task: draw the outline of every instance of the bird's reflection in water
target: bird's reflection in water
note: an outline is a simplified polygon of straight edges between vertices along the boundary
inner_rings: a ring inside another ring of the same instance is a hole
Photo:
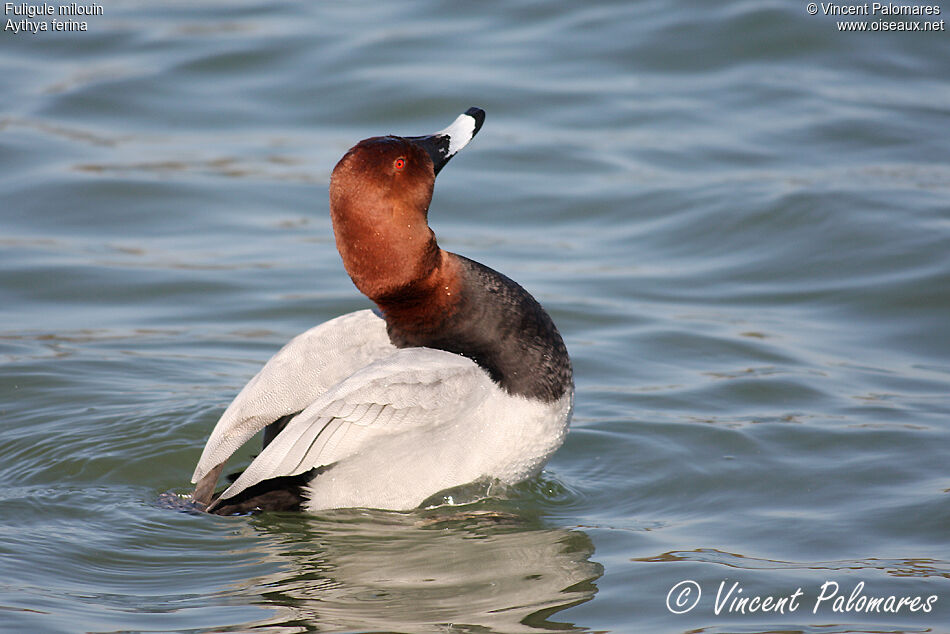
[[[589,560],[595,548],[583,531],[546,528],[537,520],[502,511],[468,507],[464,510],[443,507],[409,514],[372,511],[336,511],[317,516],[260,515],[250,520],[249,528],[269,536],[286,568],[283,572],[255,580],[263,605],[278,608],[275,617],[254,625],[257,631],[274,631],[541,632],[587,631],[582,627],[556,620],[557,613],[593,598],[603,566]]]

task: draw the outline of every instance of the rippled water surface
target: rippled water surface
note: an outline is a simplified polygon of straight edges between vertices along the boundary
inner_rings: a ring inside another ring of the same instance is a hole
[[[809,14],[804,2],[412,2],[105,2],[83,32],[0,33],[0,629],[13,632],[948,632],[950,628],[950,44],[946,32],[840,33],[833,17]],[[318,322],[368,305],[341,269],[327,214],[328,172],[347,148],[367,135],[431,133],[474,104],[489,113],[480,135],[440,174],[429,218],[443,246],[513,276],[545,304],[565,337],[576,367],[576,411],[569,438],[542,475],[501,496],[463,507],[401,513],[362,511],[221,518],[179,513],[160,503],[162,491],[184,492],[206,436],[229,400],[283,342]]]

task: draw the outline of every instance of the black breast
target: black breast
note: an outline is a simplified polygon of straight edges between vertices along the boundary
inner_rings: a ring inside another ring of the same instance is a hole
[[[572,367],[564,342],[549,315],[532,296],[513,280],[485,266],[461,256],[453,256],[458,258],[463,277],[461,299],[458,309],[432,332],[408,332],[389,326],[390,340],[398,347],[422,346],[445,350],[470,358],[487,371],[491,378],[509,393],[549,402],[558,401],[573,385]]]

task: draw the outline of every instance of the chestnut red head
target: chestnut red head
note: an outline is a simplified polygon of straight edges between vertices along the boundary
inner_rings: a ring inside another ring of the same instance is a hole
[[[435,134],[417,137],[384,136],[365,139],[349,150],[334,168],[330,184],[330,209],[337,246],[348,274],[363,293],[378,303],[401,294],[411,294],[420,286],[430,286],[444,259],[433,234],[426,222],[436,174],[481,128],[485,115],[481,109],[471,108],[445,129]]]

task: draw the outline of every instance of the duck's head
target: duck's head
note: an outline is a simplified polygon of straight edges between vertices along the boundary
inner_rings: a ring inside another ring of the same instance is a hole
[[[432,195],[435,177],[444,165],[475,136],[484,121],[485,112],[478,108],[470,108],[445,129],[431,135],[412,137],[385,136],[365,139],[349,150],[334,168],[330,183],[330,210],[337,246],[348,274],[360,291],[378,303],[401,295],[412,294],[414,287],[425,284],[442,266],[444,257],[427,222],[427,214]]]

